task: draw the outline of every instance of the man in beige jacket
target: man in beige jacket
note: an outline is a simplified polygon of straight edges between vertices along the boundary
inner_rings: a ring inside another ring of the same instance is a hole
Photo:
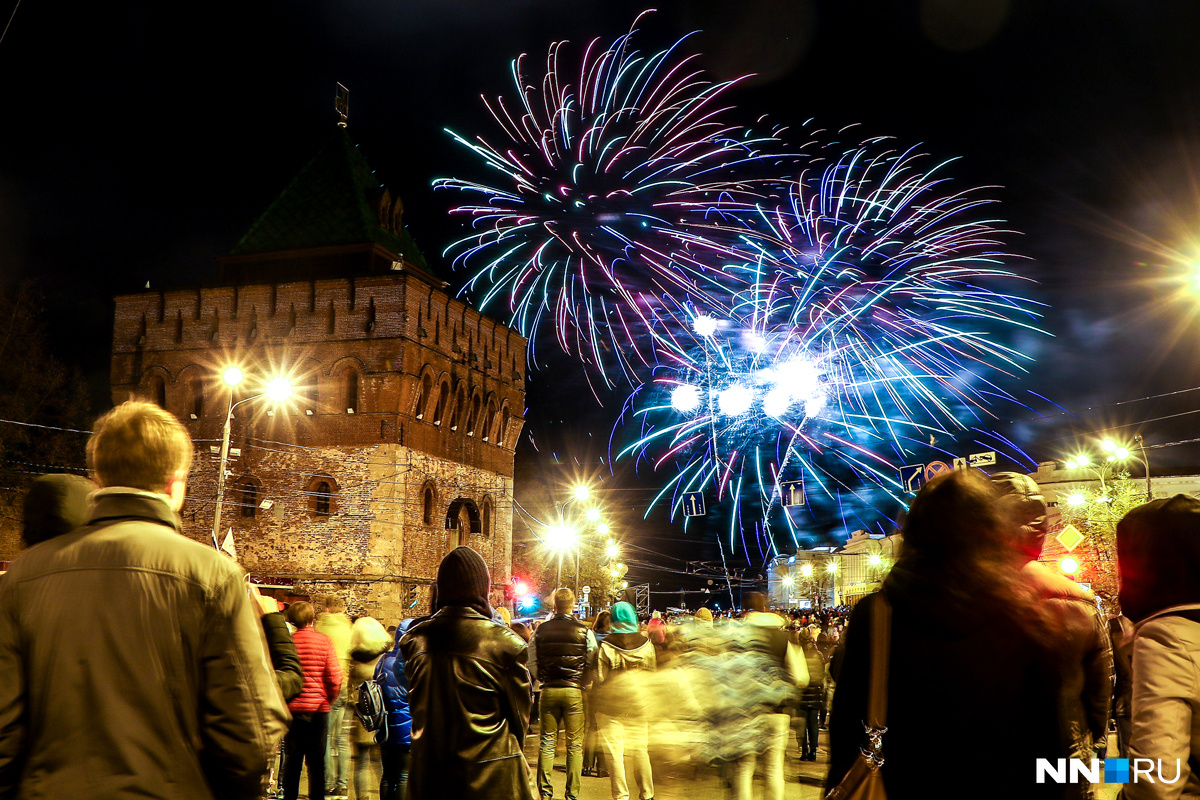
[[[181,536],[179,516],[193,447],[184,429],[172,415],[149,403],[128,402],[99,419],[88,445],[88,467],[98,485],[85,526],[32,546],[16,560],[0,587],[0,799],[31,797],[83,800],[120,797],[247,800],[260,797],[269,760],[290,720],[268,659],[263,631],[242,570],[227,556]]]

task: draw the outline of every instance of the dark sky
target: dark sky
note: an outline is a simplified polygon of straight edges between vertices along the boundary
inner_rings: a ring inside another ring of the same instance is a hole
[[[619,36],[644,6],[625,2],[434,0],[348,2],[263,0],[182,8],[168,4],[109,5],[25,1],[0,45],[0,269],[3,279],[34,275],[50,295],[58,355],[88,372],[98,398],[104,397],[113,293],[215,279],[215,263],[330,134],[335,81],[351,89],[350,132],[382,180],[405,199],[407,225],[428,258],[453,281],[441,251],[461,229],[445,213],[456,197],[429,187],[438,176],[483,177],[479,164],[442,131],[490,131],[478,95],[507,91],[509,60],[524,50],[540,61],[550,40]],[[1020,342],[1039,358],[1022,387],[1075,412],[1044,423],[1008,423],[1036,416],[1018,409],[1001,410],[1001,429],[1039,461],[1060,457],[1090,433],[1115,425],[1154,446],[1193,437],[1199,392],[1121,405],[1115,403],[1199,386],[1200,292],[1183,293],[1176,278],[1200,246],[1200,5],[1176,0],[925,0],[921,2],[706,1],[663,3],[646,24],[643,45],[664,46],[692,30],[704,64],[718,79],[757,73],[731,96],[744,123],[763,115],[797,129],[810,119],[825,129],[860,123],[862,134],[889,134],[941,157],[961,156],[954,173],[970,183],[993,186],[1015,231],[1011,249],[1029,259],[1016,268],[1040,281],[1030,295],[1047,305],[1047,337]],[[563,394],[545,373],[532,372],[530,428],[547,442],[568,446],[588,433],[582,423],[549,426]],[[1200,464],[1197,444],[1153,449],[1155,464]],[[593,424],[591,445],[608,435],[607,423]],[[1027,395],[1038,413],[1052,407]]]

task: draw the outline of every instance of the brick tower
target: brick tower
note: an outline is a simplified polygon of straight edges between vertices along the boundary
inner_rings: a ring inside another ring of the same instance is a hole
[[[232,529],[239,560],[257,582],[291,588],[292,595],[331,590],[347,597],[350,608],[392,622],[427,608],[429,587],[443,553],[460,543],[474,546],[491,565],[494,598],[502,597],[511,562],[513,450],[523,425],[526,339],[447,294],[402,225],[403,205],[380,184],[344,129],[339,130],[220,261],[220,286],[117,296],[111,380],[114,403],[136,396],[158,403],[184,421],[197,446],[183,515],[187,536],[211,542],[219,451],[230,395],[220,376],[226,366],[237,363],[248,376],[233,399],[235,407],[219,537]],[[261,393],[264,381],[281,373],[296,387],[292,401],[276,408]]]

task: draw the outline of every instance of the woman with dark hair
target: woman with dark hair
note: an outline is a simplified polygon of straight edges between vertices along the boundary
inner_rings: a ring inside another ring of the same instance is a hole
[[[1200,798],[1200,776],[1194,766],[1200,761],[1200,626],[1200,499],[1178,494],[1171,498],[1152,501],[1130,511],[1117,526],[1118,565],[1121,583],[1119,598],[1123,613],[1134,625],[1132,640],[1132,719],[1128,758],[1146,760],[1156,767],[1152,782],[1144,779],[1126,784],[1123,797],[1127,800],[1173,797]]]
[[[865,598],[855,607],[845,640],[845,654],[830,715],[831,764],[826,786],[832,788],[841,781],[864,746],[874,614],[891,612],[886,714],[881,771],[889,797],[1064,797],[1079,787],[1035,782],[1036,759],[1061,757],[1061,730],[1056,701],[1057,680],[1048,631],[1019,576],[1018,565],[1006,540],[1006,521],[996,506],[997,492],[979,472],[963,470],[942,475],[925,485],[912,503],[905,524],[903,550],[880,592]],[[1003,767],[992,756],[997,742],[1003,743]]]

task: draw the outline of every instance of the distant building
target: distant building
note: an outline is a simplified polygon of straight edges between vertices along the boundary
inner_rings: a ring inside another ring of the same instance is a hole
[[[1071,469],[1056,461],[1040,462],[1037,471],[1028,474],[1040,486],[1048,504],[1056,505],[1074,492],[1096,488],[1099,484],[1096,469],[1085,467]],[[1180,494],[1200,495],[1200,475],[1158,475],[1151,472],[1151,485],[1155,498],[1165,498]],[[1145,483],[1145,472],[1130,474],[1130,480],[1139,483]],[[1134,469],[1140,469],[1138,464]]]
[[[274,409],[266,398],[246,400],[234,412],[220,536],[232,529],[239,559],[257,581],[294,595],[331,591],[347,597],[350,609],[393,621],[428,608],[428,589],[443,553],[460,544],[471,544],[491,565],[495,598],[501,598],[510,570],[514,447],[523,426],[526,339],[446,293],[402,225],[403,206],[375,177],[344,129],[339,129],[220,262],[220,286],[117,296],[111,378],[114,403],[136,396],[156,402],[182,419],[197,445],[183,517],[187,536],[211,543],[219,448],[230,394],[219,377],[226,364],[240,364],[247,377],[235,400],[255,397],[266,378],[284,372],[295,382],[296,395],[288,407]]]
[[[781,556],[768,565],[768,593],[771,604],[777,608],[822,608],[854,604],[863,597],[879,589],[886,574],[899,555],[902,539],[899,534],[889,536],[873,535],[861,530],[853,533],[843,546],[798,551],[792,556]]]

